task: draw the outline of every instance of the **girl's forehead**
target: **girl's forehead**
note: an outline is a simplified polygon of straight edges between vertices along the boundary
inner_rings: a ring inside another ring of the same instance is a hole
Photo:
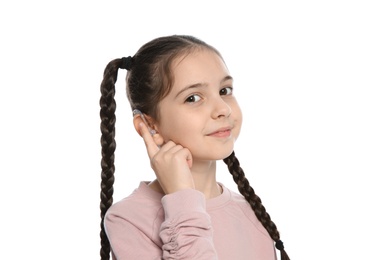
[[[216,72],[225,73],[224,74],[228,73],[227,69],[222,59],[218,54],[211,50],[205,49],[201,49],[188,53],[184,54],[178,57],[173,61],[172,66],[172,72],[175,78],[177,77],[183,80],[195,80],[200,77],[201,78],[207,75],[213,76],[211,75],[219,76],[218,73],[215,75]]]
[[[199,83],[194,81],[201,81],[220,80],[230,74],[224,63],[222,59],[219,55],[212,51],[207,50],[205,51],[199,51],[193,52],[181,57],[174,62],[172,68],[172,73],[175,81],[181,84],[186,83]]]

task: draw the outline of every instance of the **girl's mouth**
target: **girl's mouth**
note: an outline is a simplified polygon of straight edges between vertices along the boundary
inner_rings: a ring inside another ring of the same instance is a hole
[[[208,135],[209,136],[214,137],[218,137],[222,138],[229,137],[231,134],[231,128],[222,128]]]

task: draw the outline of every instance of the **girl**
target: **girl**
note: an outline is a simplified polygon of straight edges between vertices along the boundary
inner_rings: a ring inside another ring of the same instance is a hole
[[[144,45],[134,56],[111,61],[106,67],[101,87],[100,112],[102,137],[101,228],[101,259],[109,259],[111,248],[113,259],[213,259],[276,260],[274,245],[281,251],[281,260],[289,259],[283,247],[278,230],[246,178],[233,151],[234,144],[239,134],[242,121],[241,111],[233,93],[233,80],[220,54],[215,48],[196,38],[189,36],[174,35],[155,39]],[[119,68],[128,70],[127,79],[127,93],[134,116],[133,121],[135,129],[144,141],[156,179],[150,182],[141,182],[136,190],[128,197],[112,205],[114,175],[115,125],[115,84]],[[226,163],[242,195],[237,194],[216,181],[216,161],[222,159]]]

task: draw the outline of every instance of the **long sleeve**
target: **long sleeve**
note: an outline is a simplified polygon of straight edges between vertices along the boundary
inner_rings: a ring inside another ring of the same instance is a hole
[[[165,220],[162,224],[160,234],[163,244],[163,259],[196,259],[200,260],[205,259],[209,260],[218,259],[213,242],[213,231],[210,217],[206,211],[205,200],[203,193],[194,190],[182,190],[163,197],[162,202],[165,214]]]
[[[156,193],[144,185],[141,185],[137,191],[127,198],[113,205],[108,211],[105,217],[105,229],[108,236],[114,257],[113,259],[120,260],[131,260],[135,259],[156,260],[167,259],[171,260],[176,259],[200,259],[214,260],[218,259],[214,246],[211,219],[206,210],[204,195],[200,192],[195,190],[183,190],[164,196]]]

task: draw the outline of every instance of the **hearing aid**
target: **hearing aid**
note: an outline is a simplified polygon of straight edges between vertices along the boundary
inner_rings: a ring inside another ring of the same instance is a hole
[[[148,122],[147,122],[145,117],[143,113],[139,110],[138,109],[134,109],[133,112],[133,116],[138,115],[136,114],[140,115],[140,116],[147,127],[150,134],[153,136],[157,133],[156,132],[154,129],[150,128]]]

